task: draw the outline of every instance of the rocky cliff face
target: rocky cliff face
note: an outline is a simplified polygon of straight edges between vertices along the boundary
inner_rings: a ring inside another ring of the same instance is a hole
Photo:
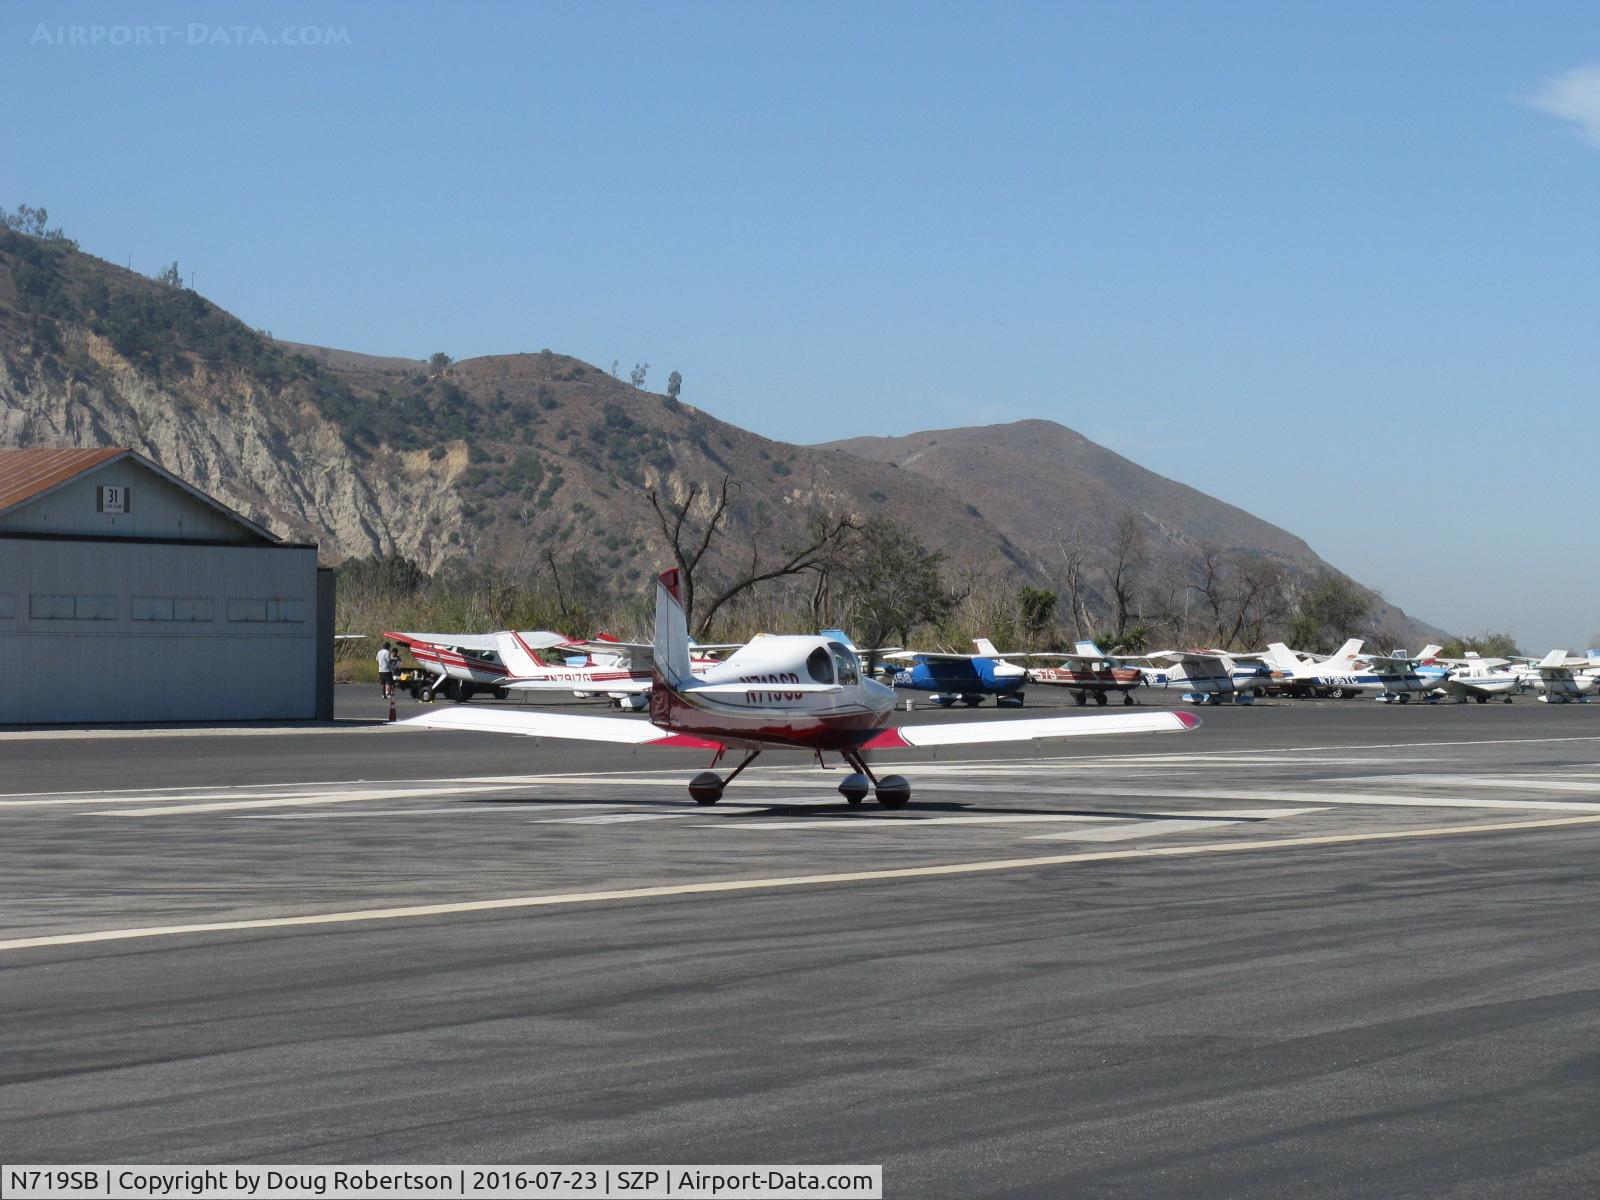
[[[181,382],[163,384],[137,369],[103,338],[79,328],[62,334],[67,354],[93,362],[100,369],[91,376],[66,375],[46,360],[19,360],[0,346],[0,446],[130,446],[256,521],[291,539],[321,542],[328,560],[396,551],[429,563],[443,557],[448,533],[461,523],[461,500],[452,485],[466,467],[466,448],[457,444],[436,460],[427,454],[381,451],[358,458],[337,428],[307,404],[279,391],[267,392],[239,372],[203,364]]]

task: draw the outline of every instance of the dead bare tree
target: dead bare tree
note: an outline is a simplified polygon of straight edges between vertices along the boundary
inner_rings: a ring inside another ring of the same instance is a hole
[[[758,584],[820,570],[831,561],[833,552],[839,542],[859,526],[850,514],[818,515],[808,523],[805,543],[800,546],[786,546],[780,552],[784,557],[776,562],[766,561],[760,539],[752,537],[751,552],[743,571],[717,593],[707,606],[699,622],[697,636],[702,639],[707,636],[715,616],[726,604]]]
[[[1188,564],[1188,589],[1198,594],[1209,616],[1208,638],[1222,639],[1226,625],[1225,610],[1229,605],[1228,564],[1220,548],[1213,544],[1206,543],[1198,546]]]
[[[1119,638],[1127,631],[1129,619],[1138,596],[1140,583],[1146,564],[1146,533],[1143,520],[1137,513],[1129,512],[1119,519],[1114,527],[1112,540],[1103,553],[1102,569],[1113,605],[1114,635]]]
[[[698,531],[690,525],[689,518],[702,489],[698,482],[690,485],[687,493],[681,501],[664,499],[655,488],[647,492],[647,497],[655,511],[664,537],[680,572],[686,621],[692,621],[694,611],[696,572],[726,518],[730,496],[731,475],[724,475],[714,501],[707,490],[709,510]]]
[[[1075,639],[1089,637],[1093,632],[1093,623],[1089,615],[1086,596],[1088,575],[1091,568],[1091,554],[1080,533],[1074,533],[1070,538],[1058,532],[1055,539],[1058,550],[1062,558],[1062,591],[1067,601],[1067,617]]]
[[[726,528],[730,507],[731,476],[724,476],[714,496],[709,489],[705,491],[705,516],[693,515],[696,500],[702,495],[700,484],[692,484],[681,502],[666,498],[654,489],[646,494],[659,519],[660,527],[680,573],[686,620],[699,638],[706,637],[719,610],[758,584],[824,570],[832,562],[841,541],[857,528],[856,520],[848,514],[812,514],[802,545],[782,547],[779,559],[773,562],[766,547],[764,523],[759,521],[752,528],[748,557],[729,579],[711,586],[711,597],[696,621],[697,587],[706,581],[701,566],[721,531]]]

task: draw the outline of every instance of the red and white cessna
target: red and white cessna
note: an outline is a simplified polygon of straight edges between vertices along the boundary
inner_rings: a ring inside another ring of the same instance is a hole
[[[621,718],[504,710],[445,710],[414,718],[408,724],[637,745],[673,746],[714,751],[713,768],[730,747],[747,752],[737,767],[725,777],[707,769],[692,778],[688,791],[699,804],[716,804],[728,784],[768,747],[837,752],[853,769],[837,787],[850,804],[860,804],[870,788],[885,808],[900,808],[910,800],[910,784],[899,775],[874,776],[864,757],[868,750],[963,745],[1118,733],[1184,731],[1200,724],[1192,713],[1171,711],[1078,717],[886,727],[896,702],[894,690],[862,676],[857,656],[843,645],[823,636],[769,636],[755,639],[697,678],[693,672],[678,570],[668,570],[658,580],[649,724]]]

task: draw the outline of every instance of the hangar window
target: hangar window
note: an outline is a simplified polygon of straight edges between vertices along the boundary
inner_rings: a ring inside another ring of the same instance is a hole
[[[834,684],[832,658],[826,648],[819,647],[811,652],[806,661],[806,666],[808,673],[813,681],[824,684]]]
[[[214,603],[210,598],[134,596],[132,600],[131,619],[135,621],[212,621],[214,612]]]
[[[266,612],[268,601],[261,599],[235,599],[228,600],[227,611],[227,621],[232,622],[263,622],[267,620]]]
[[[31,594],[30,599],[30,618],[36,620],[61,619],[92,620],[116,620],[118,616],[118,598],[114,596],[43,594]]]
[[[229,599],[227,609],[227,619],[231,622],[304,622],[306,618],[306,601],[299,599]]]
[[[0,594],[0,619],[8,620],[16,618],[16,597],[12,594]]]

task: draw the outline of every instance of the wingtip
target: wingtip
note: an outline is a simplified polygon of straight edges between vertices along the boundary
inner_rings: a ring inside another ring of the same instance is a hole
[[[1176,709],[1173,714],[1184,730],[1192,730],[1200,726],[1202,722],[1198,715],[1191,712]]]

